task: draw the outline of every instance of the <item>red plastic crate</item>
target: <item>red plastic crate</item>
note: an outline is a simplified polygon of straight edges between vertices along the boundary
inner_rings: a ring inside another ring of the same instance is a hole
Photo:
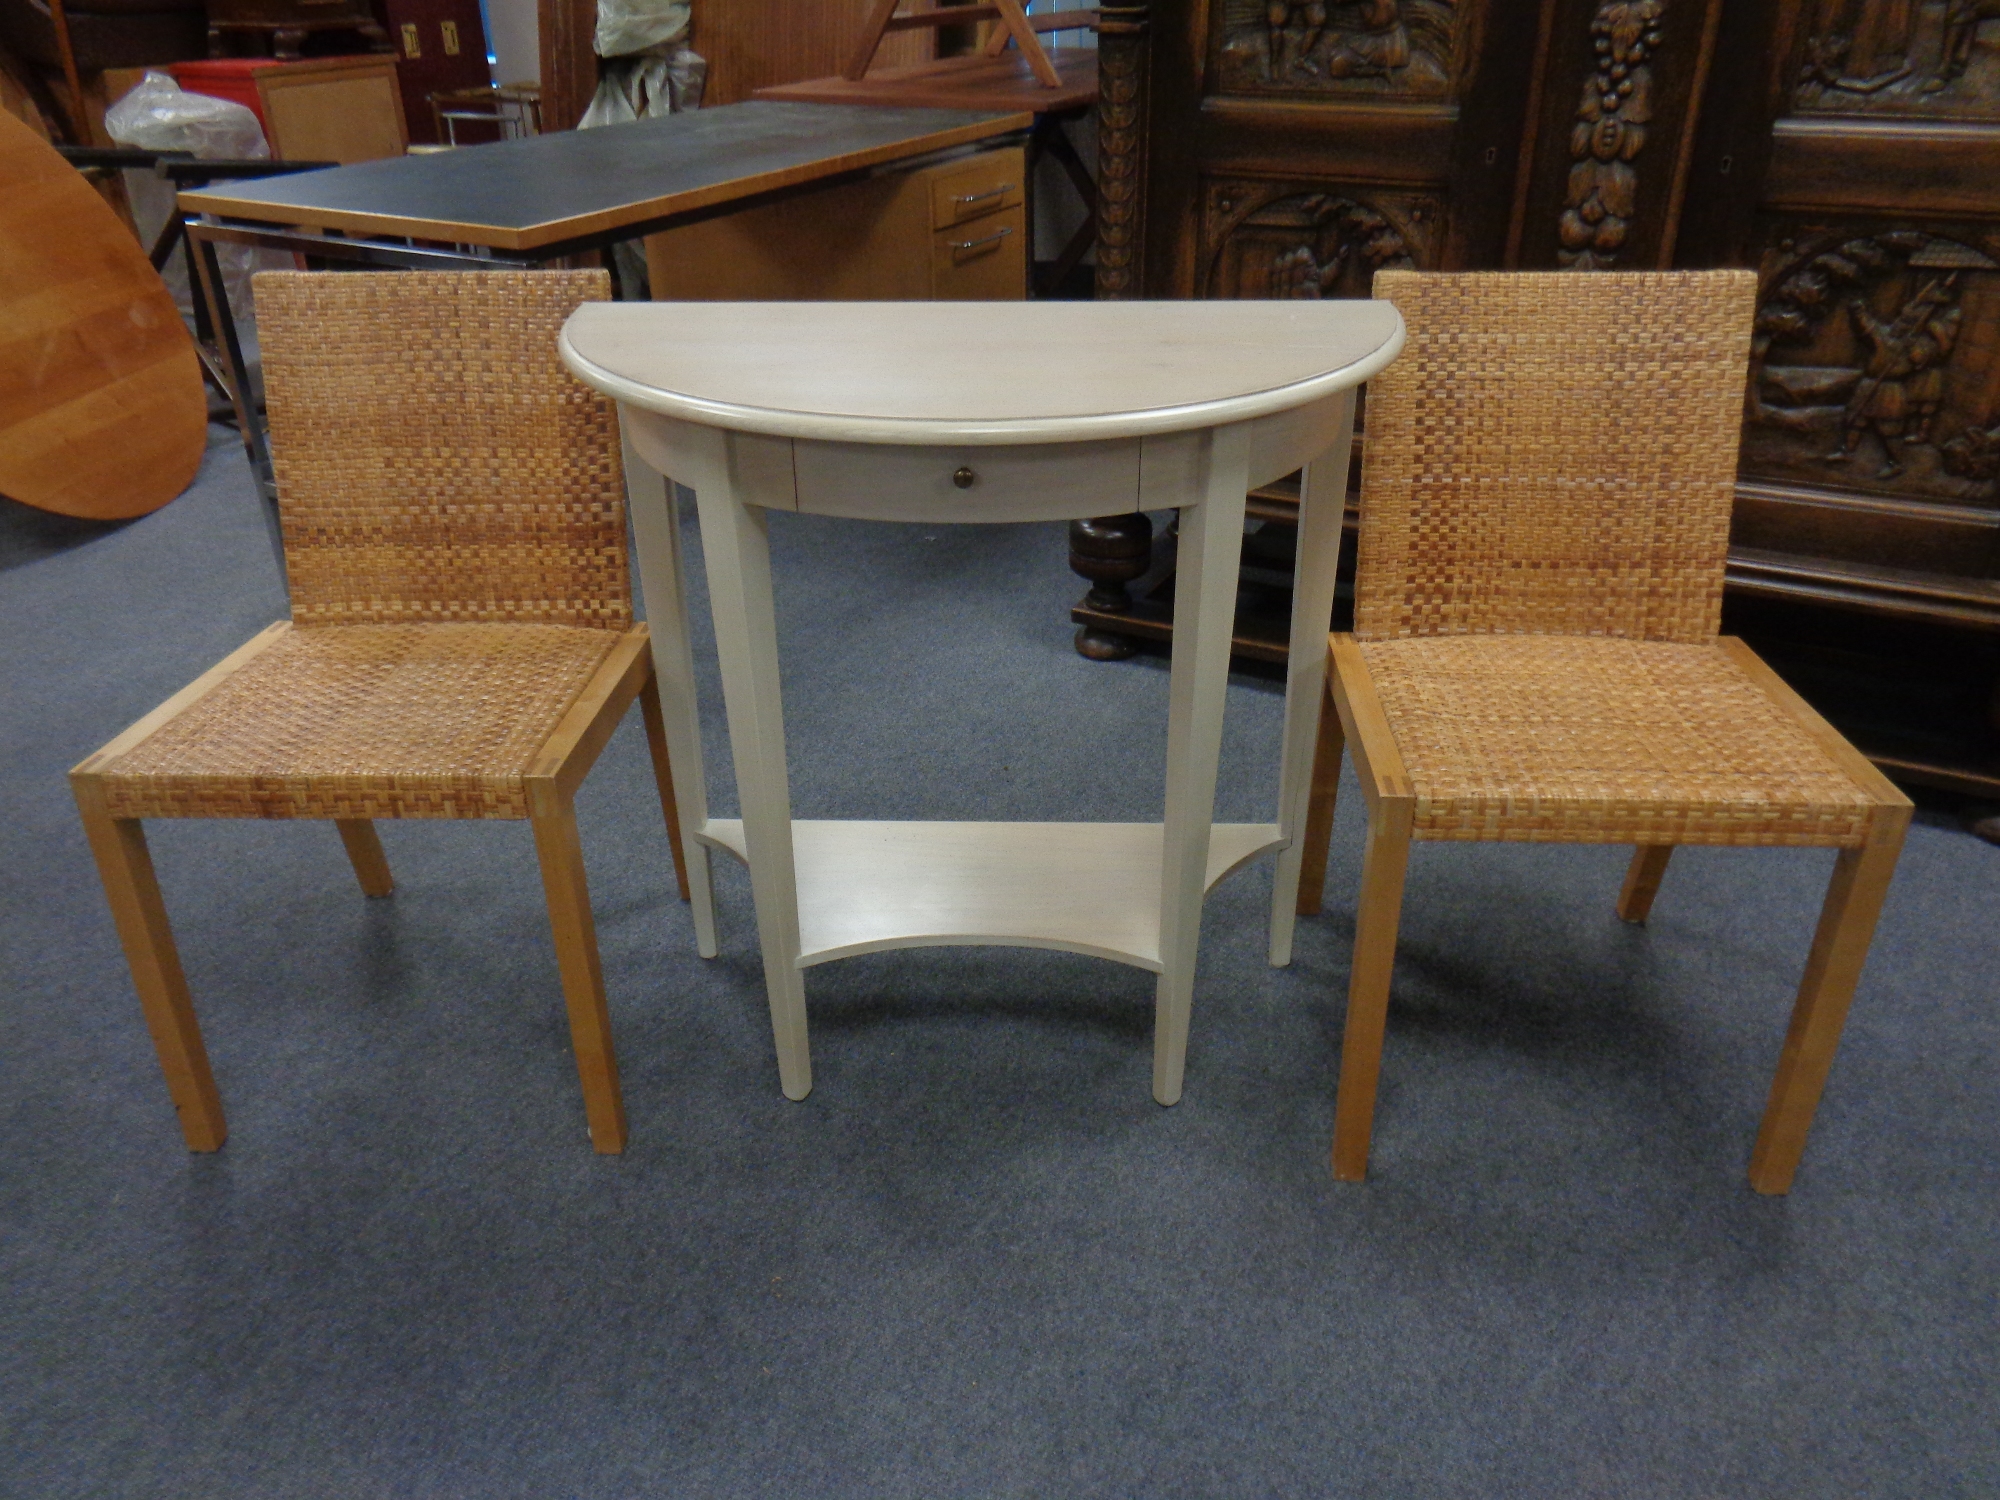
[[[258,70],[284,66],[273,59],[234,58],[171,63],[166,69],[183,90],[225,99],[249,107],[256,115],[268,138],[268,123],[264,118],[261,101],[253,76]]]

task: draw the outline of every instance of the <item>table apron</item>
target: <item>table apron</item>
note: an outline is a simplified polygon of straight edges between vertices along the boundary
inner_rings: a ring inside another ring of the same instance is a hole
[[[1212,429],[1106,441],[1000,446],[943,443],[925,446],[835,442],[726,431],[718,448],[714,430],[633,406],[620,405],[620,419],[635,450],[654,468],[700,491],[704,472],[725,462],[733,491],[757,507],[851,518],[937,524],[1071,520],[1132,511],[1182,508],[1202,494]],[[1253,487],[1293,472],[1332,444],[1341,429],[1353,393],[1344,390],[1300,408],[1246,423]]]

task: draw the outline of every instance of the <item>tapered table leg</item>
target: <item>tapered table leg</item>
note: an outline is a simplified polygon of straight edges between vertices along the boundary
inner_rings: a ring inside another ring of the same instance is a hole
[[[624,449],[624,470],[655,668],[654,687],[667,754],[678,833],[678,878],[690,906],[699,956],[715,958],[718,946],[709,849],[698,837],[709,817],[677,511],[672,484],[648,465],[627,439]],[[646,727],[650,738],[655,729],[649,716]],[[642,713],[652,713],[642,699]]]
[[[1267,959],[1276,967],[1290,963],[1301,876],[1308,850],[1306,834],[1322,713],[1325,709],[1326,641],[1330,630],[1353,428],[1353,394],[1348,392],[1332,445],[1302,472],[1294,586],[1288,650],[1286,708],[1280,776],[1278,822],[1283,844],[1274,873]],[[1321,852],[1319,866],[1322,880],[1325,855]]]
[[[1162,968],[1157,984],[1153,1092],[1158,1103],[1172,1106],[1181,1096],[1220,747],[1247,482],[1248,442],[1241,428],[1223,428],[1210,435],[1204,494],[1192,511],[1183,510],[1172,652],[1161,894],[1160,953]]]

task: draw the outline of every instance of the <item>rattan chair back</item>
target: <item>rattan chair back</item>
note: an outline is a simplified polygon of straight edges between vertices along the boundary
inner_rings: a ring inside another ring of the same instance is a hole
[[[1718,628],[1756,284],[1750,271],[1631,273],[1425,273],[1383,270],[1374,279],[1374,295],[1394,302],[1408,327],[1404,354],[1368,383],[1354,634],[1364,639],[1461,634],[1560,634],[1687,642],[1712,641]]]
[[[607,273],[597,270],[441,273],[263,273],[254,281],[274,465],[295,625],[522,623],[625,629],[632,624],[619,435],[613,404],[572,377],[557,357],[557,333],[577,304],[609,298]]]

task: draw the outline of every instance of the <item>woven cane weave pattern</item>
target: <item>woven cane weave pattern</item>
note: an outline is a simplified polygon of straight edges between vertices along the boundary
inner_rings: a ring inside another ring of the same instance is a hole
[[[397,817],[526,818],[528,811],[522,774],[620,636],[604,629],[541,625],[422,625],[293,629],[152,735],[100,769],[113,817],[393,818]]]
[[[1674,641],[1710,641],[1717,632],[1755,289],[1752,272],[1438,275],[1384,270],[1374,280],[1375,295],[1395,302],[1409,328],[1406,349],[1368,387],[1355,632],[1362,640],[1449,634],[1571,634]]]
[[[1871,799],[1720,647],[1553,636],[1462,636],[1363,642],[1360,647],[1416,796],[1414,836],[1442,840],[1768,845],[1858,844],[1865,838]]]
[[[256,278],[258,318],[266,364],[270,429],[295,623],[300,625],[511,622],[625,628],[631,619],[619,442],[613,405],[568,374],[555,350],[560,327],[577,304],[609,295],[603,271],[476,273],[266,273]]]

